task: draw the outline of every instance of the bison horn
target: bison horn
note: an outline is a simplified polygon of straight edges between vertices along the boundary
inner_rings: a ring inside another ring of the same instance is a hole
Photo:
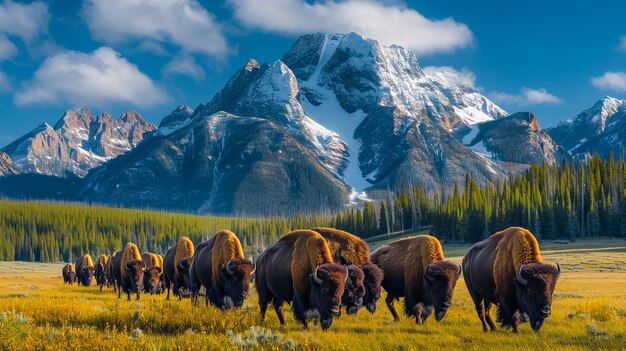
[[[251,264],[252,264],[252,268],[250,274],[251,275],[255,273],[256,269],[256,264],[250,260]]]
[[[560,266],[557,261],[556,266],[557,270],[557,274],[560,274],[561,271]]]
[[[458,274],[460,275],[462,272],[462,268],[460,264],[458,267]]]
[[[323,283],[322,279],[318,277],[318,272],[319,266],[317,266],[315,270],[313,275],[313,279],[315,282],[316,283],[320,285]]]
[[[234,272],[230,267],[231,261],[233,260],[231,260],[225,265],[225,269],[226,271],[229,275],[233,275],[234,273]]]
[[[523,265],[521,265],[517,273],[516,277],[519,282],[524,285],[527,285],[529,281],[522,276]]]
[[[344,265],[346,272],[346,277],[344,281],[344,283],[347,282],[349,276],[349,272],[348,267]]]

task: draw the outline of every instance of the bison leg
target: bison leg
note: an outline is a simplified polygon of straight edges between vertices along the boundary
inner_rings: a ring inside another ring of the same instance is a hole
[[[386,300],[385,299],[388,308],[390,311],[393,317],[395,322],[398,322],[400,319],[398,314],[395,308],[394,301],[395,299],[396,298],[389,294],[388,293]]]
[[[492,303],[484,301],[483,297],[476,291],[468,281],[467,277],[464,276],[467,286],[468,290],[473,301],[474,302],[476,311],[481,322],[483,327],[483,331],[486,332],[488,331],[487,324],[491,327],[491,330],[495,330],[495,326],[492,327],[493,323],[489,314],[489,309]]]
[[[274,299],[273,303],[274,309],[281,325],[284,326],[286,325],[285,321],[282,307],[284,302],[277,299]],[[264,313],[261,314],[264,316]],[[306,322],[304,322],[305,324],[306,326]]]
[[[490,314],[490,310],[492,303],[490,302],[485,301],[484,304],[485,319],[489,326],[491,331],[495,331],[497,329],[492,319]]]
[[[498,306],[498,320],[503,328],[511,327],[514,333],[518,332],[519,317],[519,313],[517,313],[517,309],[515,306],[515,304],[508,301],[501,301]]]

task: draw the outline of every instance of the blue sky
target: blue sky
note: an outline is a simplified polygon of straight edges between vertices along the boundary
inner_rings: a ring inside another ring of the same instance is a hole
[[[263,63],[278,60],[300,34],[319,31],[336,32],[356,31],[387,44],[398,43],[415,52],[422,66],[447,66],[467,75],[481,91],[509,112],[530,111],[536,113],[544,127],[552,126],[590,106],[605,95],[626,99],[626,27],[623,23],[626,3],[614,1],[575,2],[567,1],[470,1],[278,0],[232,0],[220,1],[170,0],[137,7],[132,0],[38,1],[16,2],[0,0],[0,147],[44,122],[54,123],[66,109],[88,106],[99,114],[107,110],[117,117],[126,110],[136,110],[155,123],[181,103],[194,107],[211,99],[233,73],[252,57]]]

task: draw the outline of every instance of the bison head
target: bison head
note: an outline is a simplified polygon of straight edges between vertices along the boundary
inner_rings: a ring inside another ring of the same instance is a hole
[[[531,326],[534,331],[538,332],[542,326],[544,321],[551,313],[552,296],[555,286],[557,280],[560,275],[560,266],[557,264],[549,264],[538,262],[520,266],[516,274],[515,284],[517,303],[522,314],[527,315],[530,320]]]
[[[459,265],[445,261],[438,261],[428,265],[424,274],[424,288],[425,286],[424,303],[425,306],[434,308],[436,321],[441,321],[444,317],[448,309],[451,305],[454,290],[456,283],[460,276],[461,272],[461,268]]]
[[[381,295],[381,286],[383,279],[384,275],[382,269],[376,265],[370,262],[361,267],[365,276],[364,281],[365,295],[363,299],[363,303],[369,312],[374,313],[376,310],[376,302],[380,299]]]
[[[348,278],[345,284],[344,292],[342,296],[342,305],[346,306],[348,314],[356,314],[363,304],[363,298],[365,294],[364,279],[364,271],[355,265],[347,265],[348,273]]]
[[[341,304],[341,300],[348,277],[348,270],[345,266],[333,263],[327,263],[317,266],[314,272],[308,276],[310,289],[309,302],[311,309],[315,310],[319,313],[322,329],[326,329],[330,327],[333,317],[340,312]]]
[[[224,297],[224,301],[221,307],[224,309],[228,309],[234,307],[241,307],[245,299],[248,297],[251,278],[256,268],[254,263],[250,260],[238,259],[231,260],[220,269],[220,274],[223,280],[225,296]]]
[[[132,291],[138,293],[141,289],[141,285],[143,281],[143,276],[144,272],[145,264],[142,260],[129,260],[124,266],[124,268],[128,274],[131,280],[132,284]]]
[[[91,282],[92,282],[95,270],[95,268],[91,266],[87,267],[82,267],[81,272],[79,279],[80,279],[80,283],[85,286],[90,286]]]
[[[144,291],[148,292],[151,294],[155,294],[160,293],[162,288],[161,284],[161,280],[163,272],[161,267],[151,267],[151,268],[144,270]]]
[[[183,280],[180,283],[179,291],[177,292],[180,297],[191,297],[191,287],[190,270],[192,259],[192,257],[185,257],[179,261],[178,269],[179,276],[177,277]]]

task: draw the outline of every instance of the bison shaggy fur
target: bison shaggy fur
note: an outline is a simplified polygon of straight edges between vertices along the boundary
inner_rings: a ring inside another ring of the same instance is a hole
[[[65,283],[72,285],[75,281],[76,283],[76,273],[74,264],[70,263],[67,263],[62,269],[62,274],[64,282]]]
[[[152,294],[161,294],[163,287],[163,260],[161,256],[153,253],[146,252],[141,255],[142,259],[146,266],[144,271],[143,284],[143,291]]]
[[[348,308],[348,314],[356,313],[360,307],[364,306],[373,314],[376,309],[376,302],[380,299],[381,285],[383,278],[383,271],[377,266],[370,261],[370,254],[369,247],[365,241],[354,235],[344,231],[332,228],[324,228],[321,227],[313,229],[328,241],[329,248],[334,262],[348,265],[349,271],[349,278],[342,299],[342,303]],[[363,276],[362,283],[360,277]]]
[[[539,331],[545,320],[551,313],[552,295],[557,281],[560,275],[560,268],[557,263],[543,263],[537,241],[530,231],[519,227],[510,227],[472,246],[463,259],[464,281],[473,300],[484,331],[495,330],[495,325],[489,313],[492,304],[496,304],[498,308],[498,320],[503,327],[512,328],[514,332],[518,332],[518,325],[524,320],[529,320],[533,331]]]
[[[190,287],[189,272],[192,258],[195,252],[193,242],[187,237],[181,237],[175,246],[169,249],[165,255],[163,267],[164,269],[164,281],[167,292],[166,300],[170,298],[170,289],[172,289],[175,296],[179,296],[179,299],[190,296]]]
[[[118,294],[118,298],[121,298],[122,291],[127,295],[127,299],[130,300],[131,293],[136,294],[136,299],[139,301],[145,265],[143,261],[136,245],[128,242],[122,251],[115,255],[113,265],[113,271],[116,282]]]
[[[91,257],[89,254],[85,254],[76,262],[75,266],[78,284],[89,287],[91,283],[95,272],[95,268]]]
[[[379,266],[384,272],[383,287],[388,293],[386,300],[387,305],[395,320],[400,320],[394,306],[394,301],[404,296],[404,309],[406,314],[411,317],[415,317],[417,323],[423,323],[434,310],[437,321],[441,321],[451,304],[454,288],[461,272],[460,266],[444,260],[444,256],[439,240],[426,234],[398,240],[383,246],[372,253],[372,262]]]
[[[239,240],[233,232],[226,230],[222,230],[209,239],[198,245],[192,260],[190,276],[193,300],[197,302],[197,296],[200,286],[205,286],[206,292],[205,304],[210,303],[222,309],[229,309],[235,307],[241,307],[248,295],[251,278],[255,268],[252,261],[244,259],[243,251]]]
[[[347,267],[334,263],[327,242],[319,233],[309,230],[298,230],[286,234],[278,241],[266,249],[258,258],[255,282],[258,293],[262,319],[264,318],[268,303],[272,302],[281,324],[285,325],[282,309],[283,302],[292,302],[292,310],[297,321],[303,324],[306,328],[310,319],[319,318],[323,329],[329,328],[332,322],[333,317],[339,313],[341,305],[341,299],[348,276]]]

